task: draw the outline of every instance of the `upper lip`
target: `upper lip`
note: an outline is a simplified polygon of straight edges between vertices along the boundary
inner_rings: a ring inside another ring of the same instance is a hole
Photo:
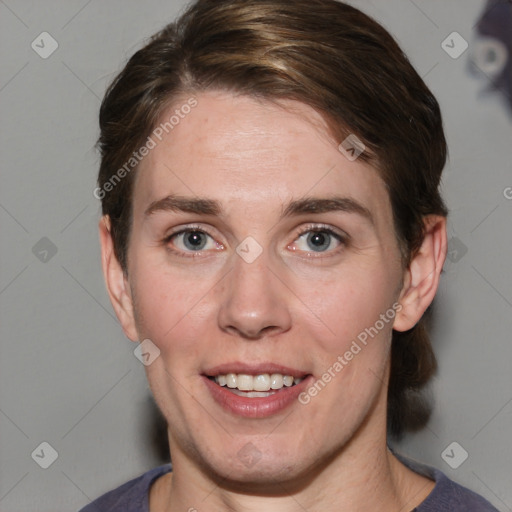
[[[251,364],[240,362],[231,362],[218,365],[210,368],[204,371],[204,375],[211,377],[221,375],[225,375],[229,373],[253,375],[270,374],[278,373],[284,375],[289,375],[295,378],[302,378],[309,374],[308,372],[282,365],[268,362],[256,364]]]

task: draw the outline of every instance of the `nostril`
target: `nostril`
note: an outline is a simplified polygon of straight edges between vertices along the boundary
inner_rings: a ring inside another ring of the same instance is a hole
[[[259,329],[258,328],[252,329],[248,328],[236,327],[231,325],[224,328],[231,334],[233,334],[247,340],[257,341],[266,336],[272,335],[282,331],[282,329],[277,326],[267,326],[263,328]]]

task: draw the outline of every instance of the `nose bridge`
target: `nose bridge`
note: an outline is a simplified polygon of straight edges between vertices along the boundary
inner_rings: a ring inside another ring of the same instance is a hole
[[[245,239],[237,248],[237,254],[233,255],[233,270],[228,274],[219,310],[219,327],[228,332],[237,334],[245,338],[257,339],[264,335],[273,333],[284,332],[290,328],[291,320],[283,285],[275,274],[275,270],[271,269],[267,251],[257,247],[253,241]]]

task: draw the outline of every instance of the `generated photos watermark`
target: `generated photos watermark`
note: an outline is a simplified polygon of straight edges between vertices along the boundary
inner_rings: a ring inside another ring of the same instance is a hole
[[[95,198],[101,200],[110,192],[138,165],[163,138],[165,134],[169,134],[191,111],[198,103],[196,97],[191,97],[178,108],[176,108],[168,120],[159,124],[148,137],[145,143],[137,150],[133,152],[131,157],[100,187],[96,187],[93,192]]]
[[[350,134],[339,144],[338,149],[349,161],[354,161],[365,151],[366,147],[364,143],[354,134]]]
[[[370,337],[372,340],[389,322],[393,321],[397,313],[402,310],[402,305],[395,302],[385,313],[381,314],[378,320],[371,326],[366,328],[357,335],[357,340],[353,340],[348,350],[343,355],[339,355],[334,363],[324,372],[320,378],[310,385],[308,389],[299,395],[298,400],[301,404],[306,405],[310,403],[311,399],[318,395],[353,359],[359,353],[367,346]]]

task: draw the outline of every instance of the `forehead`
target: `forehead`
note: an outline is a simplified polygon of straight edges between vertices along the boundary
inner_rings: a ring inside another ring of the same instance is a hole
[[[265,202],[269,209],[290,199],[305,196],[325,196],[342,194],[364,202],[369,209],[376,210],[389,207],[386,189],[376,170],[359,159],[350,162],[338,149],[338,143],[329,135],[323,118],[309,106],[289,100],[277,104],[222,92],[209,92],[196,95],[197,105],[191,109],[180,109],[188,100],[177,101],[162,115],[161,122],[165,123],[174,115],[172,127],[169,123],[160,138],[153,136],[156,145],[143,160],[138,169],[134,192],[135,212],[166,195],[173,194],[211,198],[225,203],[227,208],[242,205],[249,208]]]

